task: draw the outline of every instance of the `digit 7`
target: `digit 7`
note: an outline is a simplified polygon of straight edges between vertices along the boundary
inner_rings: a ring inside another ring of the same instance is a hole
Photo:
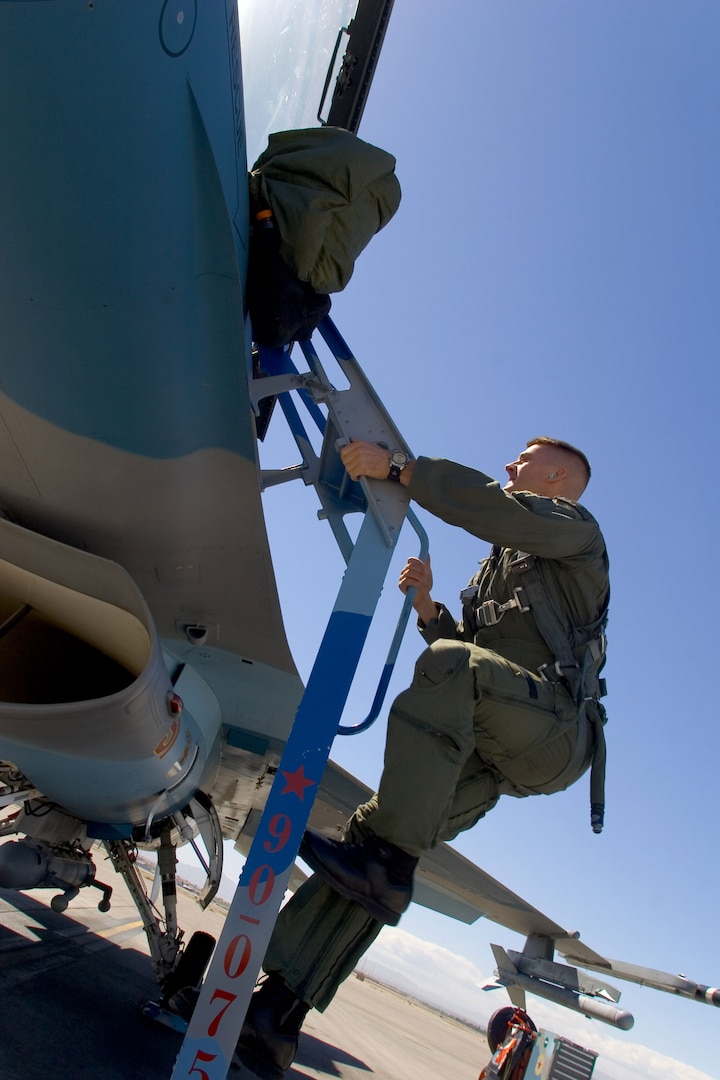
[[[210,1002],[210,1004],[218,998],[225,1001],[226,1003],[208,1027],[207,1032],[210,1037],[214,1037],[216,1035],[221,1019],[229,1007],[236,999],[237,995],[231,993],[219,988],[213,992]]]

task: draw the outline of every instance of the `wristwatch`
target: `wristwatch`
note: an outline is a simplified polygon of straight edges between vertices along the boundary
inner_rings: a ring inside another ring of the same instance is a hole
[[[387,480],[400,481],[400,473],[410,460],[410,456],[401,450],[396,449],[391,452],[390,457],[390,465]]]

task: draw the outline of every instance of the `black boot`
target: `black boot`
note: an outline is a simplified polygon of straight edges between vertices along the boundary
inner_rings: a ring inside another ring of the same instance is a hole
[[[359,843],[337,841],[309,830],[304,835],[299,854],[316,873],[341,895],[358,903],[374,918],[384,923],[396,925],[412,899],[413,874],[418,860],[401,849],[372,835]]]
[[[169,1011],[179,1016],[189,1024],[200,994],[200,987],[192,987],[188,986],[181,989],[170,996],[166,1003],[166,1005]]]
[[[236,1049],[236,1057],[262,1080],[280,1080],[291,1066],[297,1052],[300,1029],[310,1006],[296,997],[278,974],[270,973],[252,997]]]

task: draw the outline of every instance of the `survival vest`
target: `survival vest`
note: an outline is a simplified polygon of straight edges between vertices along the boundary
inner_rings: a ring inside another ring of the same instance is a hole
[[[600,674],[605,664],[608,609],[607,603],[596,620],[587,626],[573,627],[569,637],[562,615],[556,610],[538,565],[538,558],[530,553],[518,552],[506,569],[517,581],[512,598],[502,605],[493,600],[480,601],[478,586],[474,582],[461,592],[465,625],[476,628],[495,625],[506,611],[513,609],[531,615],[555,662],[539,668],[540,677],[552,682],[562,682],[578,707],[578,720],[584,715],[589,723],[579,723],[574,755],[562,775],[553,781],[552,791],[558,790],[564,781],[569,784],[578,773],[584,761],[591,760],[591,826],[594,833],[601,833],[604,824],[606,751],[604,732],[607,715],[600,699],[606,695],[606,681]],[[494,546],[492,555],[499,556],[501,549]],[[543,786],[537,786],[532,793],[543,793]],[[582,516],[588,512],[575,504]]]

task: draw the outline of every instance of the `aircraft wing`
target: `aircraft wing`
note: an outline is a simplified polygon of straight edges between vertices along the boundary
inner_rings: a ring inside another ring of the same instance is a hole
[[[469,924],[483,917],[524,935],[541,934],[558,941],[570,941],[571,937],[567,930],[546,916],[447,844],[442,844],[421,858],[415,878],[414,902]],[[356,806],[370,797],[373,791],[335,763],[329,762],[310,820],[311,826],[330,835],[338,833]],[[604,958],[587,950],[599,962]]]
[[[482,916],[524,935],[541,934],[563,943],[571,941],[568,932],[447,844],[442,844],[422,857],[416,875],[414,902],[470,925]],[[281,747],[262,756],[232,744],[238,738],[230,732],[223,748],[220,767],[211,793],[226,836],[234,837],[242,830],[236,842],[236,848],[244,854],[248,851],[277,768]],[[329,835],[339,836],[354,809],[372,795],[372,789],[331,760],[327,766],[310,817],[310,827]],[[589,957],[601,963],[604,958],[586,949]],[[292,887],[297,887],[305,876],[298,873]]]
[[[687,978],[605,957],[580,940],[578,934],[565,929],[447,844],[442,844],[422,857],[416,874],[413,902],[469,924],[482,917],[523,935],[527,941],[521,954],[492,946],[498,965],[498,985],[506,986],[514,1002],[522,1006],[525,990],[624,1029],[633,1025],[632,1015],[616,1007],[620,992],[605,982],[552,960],[556,951],[568,962],[581,968],[720,1007],[720,990]],[[356,806],[370,796],[371,790],[339,766],[330,761],[311,818],[311,826],[330,835],[337,834]]]

